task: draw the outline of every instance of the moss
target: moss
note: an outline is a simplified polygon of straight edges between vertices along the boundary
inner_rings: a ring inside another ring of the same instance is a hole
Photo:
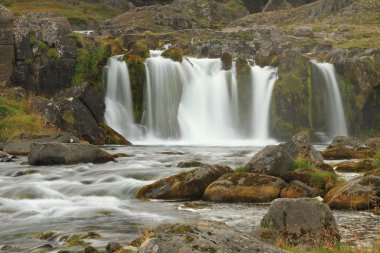
[[[173,47],[168,49],[161,54],[162,57],[171,59],[171,60],[179,62],[182,62],[183,58],[183,50],[181,48],[177,47]]]
[[[373,164],[375,167],[379,167],[380,169],[380,152],[377,152],[377,153],[374,158]]]
[[[47,51],[47,55],[52,58],[58,61],[60,57],[58,51],[54,48],[49,48]]]
[[[62,116],[62,117],[65,121],[71,125],[74,125],[75,123],[75,119],[71,111],[64,111],[63,115]]]
[[[82,37],[81,39],[83,47],[76,50],[77,57],[77,61],[74,75],[72,81],[72,85],[80,85],[84,82],[88,82],[92,84],[95,89],[102,94],[104,93],[104,88],[102,83],[103,71],[103,67],[106,65],[107,61],[111,54],[111,45],[103,43],[95,42],[89,39]]]
[[[132,55],[137,55],[144,59],[145,59],[149,57],[149,48],[147,42],[144,40],[139,40],[135,42],[134,42],[130,45],[128,49],[129,49],[129,53]]]
[[[33,236],[34,239],[45,240],[47,240],[51,238],[55,235],[55,233],[50,231],[51,232],[42,232],[37,234]]]
[[[132,144],[121,135],[104,123],[100,123],[99,126],[102,129],[105,136],[105,144],[124,145],[128,145]]]
[[[246,168],[243,164],[242,166],[240,166],[234,169],[235,172],[247,172]]]
[[[134,116],[135,122],[141,122],[142,116],[144,109],[144,89],[146,81],[146,74],[145,69],[144,60],[141,56],[137,55],[126,54],[124,58],[127,62],[129,73],[132,92],[132,96],[134,101],[133,108],[134,106]]]

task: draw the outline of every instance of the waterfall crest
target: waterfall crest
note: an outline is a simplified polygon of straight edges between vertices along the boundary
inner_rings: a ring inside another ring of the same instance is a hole
[[[277,68],[255,66],[251,67],[252,82],[250,87],[252,95],[251,105],[244,110],[249,110],[247,116],[251,131],[247,134],[239,122],[242,116],[240,115],[238,87],[235,66],[230,70],[226,71],[221,69],[221,59],[206,59],[186,58],[180,63],[161,57],[155,50],[145,62],[146,78],[146,85],[144,97],[145,108],[141,122],[145,129],[144,137],[140,140],[140,133],[131,131],[130,125],[135,125],[132,117],[126,115],[133,115],[133,103],[131,95],[124,94],[130,90],[129,79],[119,74],[125,72],[126,65],[111,57],[108,66],[107,90],[106,99],[107,108],[106,119],[108,124],[135,143],[142,144],[158,144],[167,143],[191,145],[230,145],[246,143],[248,145],[264,145],[275,140],[270,140],[269,127],[269,117],[271,97],[274,84],[277,78]],[[116,92],[114,87],[118,87],[124,92]],[[124,69],[119,72],[115,69]],[[115,104],[120,105],[119,109]],[[123,87],[122,82],[126,82]]]
[[[312,63],[315,67],[317,77],[315,78],[316,80],[317,89],[324,92],[320,92],[324,101],[324,105],[327,117],[325,120],[327,120],[328,131],[327,134],[329,138],[332,138],[339,135],[348,136],[348,132],[346,122],[341,95],[339,89],[338,83],[335,76],[335,69],[333,64],[327,63],[319,63],[313,60]]]

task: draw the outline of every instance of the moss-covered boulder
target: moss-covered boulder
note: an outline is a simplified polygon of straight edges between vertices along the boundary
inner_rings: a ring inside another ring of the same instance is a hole
[[[332,160],[351,159],[366,159],[374,157],[375,153],[377,152],[373,149],[369,148],[353,149],[341,146],[331,148],[327,148],[323,151],[322,152],[322,156],[327,160]]]
[[[280,198],[297,198],[312,197],[316,197],[317,195],[317,191],[313,188],[300,181],[296,180],[289,182],[289,184],[284,188],[283,188],[280,194]]]
[[[133,42],[128,45],[128,54],[133,55],[137,55],[144,59],[148,58],[149,56],[149,47],[146,41],[144,40],[138,40],[134,42]]]
[[[279,197],[282,189],[287,185],[282,179],[275,177],[261,174],[251,173],[236,173],[226,174],[208,186],[204,194],[204,199],[209,201],[220,202],[250,202],[254,203],[261,202],[269,202]]]
[[[171,60],[179,62],[182,62],[183,58],[183,50],[181,48],[177,47],[173,47],[168,49],[161,54],[162,57],[171,59]]]
[[[189,161],[179,162],[176,166],[176,167],[181,168],[185,168],[200,167],[205,165],[207,164],[201,163],[203,162],[192,160],[194,161]]]
[[[337,181],[337,175],[333,172],[329,172],[316,169],[298,169],[287,173],[283,178],[286,182],[290,182],[296,180],[300,181],[316,190],[318,195],[323,196],[336,185]]]
[[[372,160],[367,160],[354,161],[342,162],[335,165],[335,171],[340,172],[344,172],[348,173],[353,172],[367,172],[374,169],[375,167]]]
[[[371,148],[378,150],[380,150],[380,137],[374,137],[376,138],[371,138],[366,140],[364,143],[366,145]]]
[[[124,145],[131,145],[131,143],[127,140],[120,134],[110,127],[104,123],[99,123],[99,125],[102,130],[104,134],[105,142],[105,144]]]
[[[380,176],[374,176],[370,175],[351,180],[347,183],[337,187],[328,192],[325,199],[326,203],[332,208],[336,209],[357,210],[366,210],[374,208],[379,207],[380,199]]]
[[[188,172],[183,172],[179,174],[166,178],[160,180],[152,184],[145,186],[138,191],[136,197],[140,199],[167,199],[188,200],[192,200],[201,199],[205,190],[212,182],[216,180],[223,175],[231,172],[232,174],[233,170],[227,166],[215,165],[207,165]]]

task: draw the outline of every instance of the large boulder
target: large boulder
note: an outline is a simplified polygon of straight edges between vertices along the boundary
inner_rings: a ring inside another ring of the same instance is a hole
[[[227,174],[221,177],[216,181],[209,185],[205,191],[204,196],[204,200],[219,202],[269,202],[279,197],[282,189],[287,185],[282,179],[275,177],[261,174],[251,173],[243,173],[235,173]]]
[[[366,145],[354,137],[338,136],[333,139],[331,144],[322,152],[322,156],[326,159],[330,160],[347,159],[359,159],[372,158],[376,153],[375,149],[370,148]]]
[[[54,125],[66,132],[70,133],[95,145],[112,144],[128,145],[130,144],[126,139],[103,123],[103,118],[105,110],[105,104],[103,98],[94,89],[90,84],[85,83],[77,87],[73,87],[61,92],[52,98],[45,107],[44,113],[46,122],[52,125]]]
[[[361,149],[368,148],[366,145],[356,138],[355,137],[341,136],[336,136],[332,141],[330,145],[327,147],[328,149],[338,147],[342,147],[350,149]]]
[[[263,218],[261,221],[261,226],[276,235],[277,239],[281,239],[286,240],[289,245],[293,244],[310,245],[314,246],[333,245],[340,240],[339,230],[333,214],[328,206],[315,199],[307,198],[301,198],[297,199],[278,199],[272,202],[267,214]]]
[[[51,136],[46,136],[38,138],[34,138],[12,141],[11,141],[4,143],[2,147],[3,151],[9,153],[7,154],[25,156],[29,154],[30,150],[31,144],[36,143],[52,142],[63,143],[79,143],[79,139],[76,137],[72,135],[66,134],[61,134],[63,135]]]
[[[338,186],[330,191],[326,196],[326,203],[332,208],[336,209],[359,210],[367,210],[375,207],[379,208],[380,204],[380,176],[369,175],[363,177],[357,178],[350,181],[343,185]]]
[[[166,178],[160,180],[152,184],[142,187],[137,194],[137,198],[142,199],[175,199],[184,200],[201,199],[203,195],[206,188],[213,182],[225,174],[234,172],[233,170],[227,166],[215,165],[207,165],[188,172],[183,172],[179,174]]]
[[[7,8],[0,4],[0,84],[9,84],[11,80],[12,72],[13,74],[14,52],[14,38],[13,34],[14,24],[14,16]]]
[[[284,144],[279,145],[271,145],[267,146],[256,154],[253,157],[245,166],[247,172],[252,172],[261,174],[265,174],[273,176],[281,176],[285,175],[292,166],[294,161],[293,157],[289,153]]]
[[[352,161],[342,162],[335,165],[335,171],[340,172],[352,173],[353,172],[366,172],[375,169],[375,167],[372,160],[362,160],[358,161]]]
[[[240,252],[271,253],[279,253],[284,251],[273,247],[246,234],[235,230],[223,223],[212,221],[199,220],[190,224],[164,224],[146,232],[144,236],[135,240],[136,241],[142,242],[139,249],[138,253],[170,253],[174,252],[187,253],[218,252]]]
[[[111,161],[115,161],[112,155],[104,151],[96,146],[90,144],[72,143],[52,143],[35,143],[31,144],[30,148],[30,152],[28,156],[28,163],[31,165],[44,165],[65,164],[88,163],[105,163]]]
[[[289,182],[289,184],[284,188],[283,188],[280,194],[280,198],[299,198],[312,197],[316,197],[317,195],[317,191],[313,188],[300,181],[296,180]]]

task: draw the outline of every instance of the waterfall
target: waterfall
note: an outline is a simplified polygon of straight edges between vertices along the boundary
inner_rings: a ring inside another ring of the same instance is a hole
[[[262,68],[258,66],[253,66],[251,71],[252,79],[253,90],[252,95],[253,96],[251,102],[253,103],[252,110],[252,138],[259,140],[265,140],[269,138],[269,116],[270,108],[272,93],[277,76],[277,69],[269,67]]]
[[[221,69],[221,59],[206,59],[186,58],[180,63],[161,57],[159,52],[154,51],[145,62],[146,78],[146,85],[144,97],[144,112],[141,121],[145,128],[145,135],[141,141],[134,133],[126,133],[131,130],[126,127],[134,124],[132,120],[124,123],[123,127],[120,123],[120,115],[127,114],[132,115],[132,99],[130,94],[116,93],[124,98],[112,96],[110,89],[114,92],[111,85],[107,85],[106,101],[110,100],[124,108],[117,111],[111,102],[107,102],[106,114],[114,117],[107,116],[107,123],[118,130],[124,128],[121,133],[126,136],[133,142],[141,144],[159,144],[166,143],[204,145],[223,145],[247,143],[249,145],[262,145],[275,141],[270,139],[269,130],[269,116],[272,91],[276,78],[277,69],[269,67],[262,68],[258,66],[251,67],[252,77],[252,83],[249,88],[253,90],[251,105],[245,109],[249,111],[248,118],[250,132],[247,136],[240,121],[242,115],[240,115],[238,86],[234,63],[231,70],[226,71]],[[122,68],[110,61],[107,82],[116,78],[109,75],[118,73],[114,68]],[[126,81],[124,92],[130,92],[130,86],[127,77],[114,80],[115,83]],[[118,65],[122,63],[114,59]],[[123,68],[127,68],[124,63]]]
[[[328,118],[326,118],[328,127],[328,131],[327,135],[331,138],[340,135],[347,136],[348,134],[343,106],[338,84],[335,76],[335,72],[334,65],[327,63],[320,63],[313,61],[312,63],[316,68],[316,72],[317,76],[315,77],[317,88],[319,91],[322,89],[321,93],[323,97],[325,110]]]
[[[128,69],[126,64],[123,60],[123,56],[116,56],[109,58],[106,69],[107,69],[106,86],[107,86],[105,100],[106,107],[105,118],[105,122],[116,131],[127,138],[135,138],[139,135],[137,126],[135,125],[133,113],[133,103],[130,82]]]

